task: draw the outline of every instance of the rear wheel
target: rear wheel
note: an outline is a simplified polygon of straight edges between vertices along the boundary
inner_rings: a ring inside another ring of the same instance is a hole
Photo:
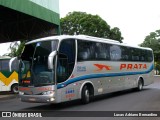
[[[14,84],[13,86],[12,84],[11,91],[16,94],[19,92],[18,88],[18,84]]]
[[[87,86],[84,86],[82,90],[81,98],[81,102],[84,104],[86,104],[90,102],[90,92]]]
[[[140,79],[138,82],[137,90],[140,91],[143,89],[143,81]]]

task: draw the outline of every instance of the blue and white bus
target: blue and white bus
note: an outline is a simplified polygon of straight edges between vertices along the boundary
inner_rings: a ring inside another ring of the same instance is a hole
[[[20,66],[19,75],[19,92],[21,101],[26,102],[59,103],[77,99],[81,99],[82,103],[89,103],[92,97],[103,94],[134,88],[138,90],[142,90],[143,86],[150,85],[153,81],[153,70],[154,66],[153,51],[149,48],[135,47],[124,44],[117,41],[106,39],[82,35],[76,35],[72,36],[66,35],[60,36],[55,36],[37,39],[26,43],[24,50],[20,58],[18,58]],[[11,65],[18,59],[14,58],[10,64]]]

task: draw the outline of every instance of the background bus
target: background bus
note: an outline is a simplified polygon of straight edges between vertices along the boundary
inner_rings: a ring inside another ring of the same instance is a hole
[[[77,35],[75,36],[56,36],[38,39],[27,43],[23,52],[21,56],[20,63],[20,67],[19,92],[21,101],[26,102],[43,102],[58,103],[72,100],[76,99],[80,99],[84,103],[88,103],[93,96],[127,89],[134,88],[141,90],[143,86],[151,84],[153,81],[153,66],[154,68],[153,52],[150,48],[134,47],[123,44],[113,40],[104,39],[100,38],[81,35]]]
[[[14,93],[18,93],[18,75],[17,71],[14,71],[10,72],[9,67],[9,62],[11,58],[6,56],[7,57],[3,56],[1,57],[0,58],[0,92],[3,91],[12,91]]]

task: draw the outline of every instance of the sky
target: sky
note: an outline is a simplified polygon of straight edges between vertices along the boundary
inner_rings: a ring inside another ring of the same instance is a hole
[[[122,34],[122,37],[124,37],[123,43],[136,46],[143,42],[146,36],[151,32],[153,32],[159,29],[160,29],[160,0],[59,0],[60,8],[60,16],[61,18],[65,17],[68,13],[69,12],[78,11],[85,12],[89,14],[98,15],[103,19],[109,24],[111,28],[115,27],[119,28]]]
[[[103,19],[109,24],[111,28],[115,27],[119,28],[122,34],[123,39],[124,37],[123,43],[136,46],[144,41],[145,37],[151,32],[153,32],[156,30],[160,29],[160,0],[59,0],[59,4],[60,16],[61,18],[66,16],[69,12],[78,11],[85,12],[89,14],[96,15],[98,15]],[[4,44],[0,44],[0,55],[2,55],[7,52],[8,52],[9,45],[6,43],[2,43]]]

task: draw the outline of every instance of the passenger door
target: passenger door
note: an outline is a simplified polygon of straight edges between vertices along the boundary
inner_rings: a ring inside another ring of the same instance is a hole
[[[64,90],[62,87],[61,92],[61,101],[65,101],[75,99],[77,94],[76,95],[76,91],[75,88],[71,87],[71,85],[66,85],[66,83],[64,83],[71,75],[73,71],[75,62],[75,55],[76,51],[75,46],[75,40],[73,39],[67,39],[62,41],[59,49],[59,54],[57,64],[57,83],[65,84],[64,85]]]
[[[57,77],[58,75],[59,79],[56,80],[58,80],[57,83],[60,83],[66,81],[70,76],[74,68],[75,60],[75,40],[71,39],[66,39],[68,40],[63,40],[61,43],[59,50],[59,54],[57,64]]]

